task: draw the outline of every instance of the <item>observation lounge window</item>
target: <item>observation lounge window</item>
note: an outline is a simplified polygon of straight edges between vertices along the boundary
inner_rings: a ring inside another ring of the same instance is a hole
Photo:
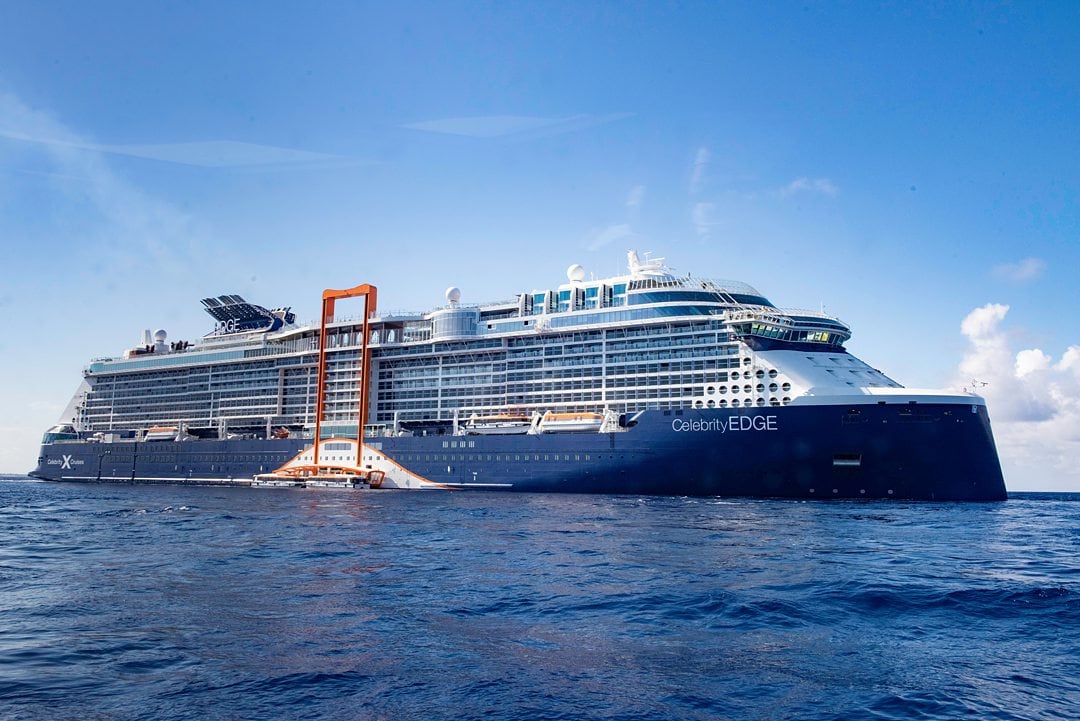
[[[594,309],[599,307],[599,295],[600,287],[589,287],[585,289],[584,299],[584,305],[585,309]]]

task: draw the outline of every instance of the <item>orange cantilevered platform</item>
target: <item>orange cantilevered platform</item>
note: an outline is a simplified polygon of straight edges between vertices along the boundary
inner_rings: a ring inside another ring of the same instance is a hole
[[[340,299],[364,297],[365,305],[362,325],[358,420],[358,449],[363,447],[363,430],[367,422],[370,357],[369,340],[369,320],[377,310],[377,288],[368,284],[364,284],[344,290],[324,290],[322,296],[322,310],[319,343],[315,430],[313,462],[317,467],[326,393],[328,338],[329,334],[328,325],[333,320],[336,301]]]

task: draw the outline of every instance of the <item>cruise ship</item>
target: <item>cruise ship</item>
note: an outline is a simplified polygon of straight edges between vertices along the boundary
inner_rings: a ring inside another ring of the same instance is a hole
[[[291,308],[266,309],[234,294],[201,300],[215,325],[202,339],[170,341],[166,331],[144,332],[139,344],[115,357],[94,359],[60,422],[45,433],[34,477],[58,481],[642,494],[824,499],[1001,500],[1006,492],[984,398],[965,391],[907,389],[847,351],[849,325],[821,312],[779,308],[748,284],[678,274],[659,260],[630,251],[625,275],[589,280],[582,266],[571,265],[564,283],[495,303],[467,305],[456,287],[446,290],[446,305],[424,312],[380,312],[374,285],[324,291],[319,321],[299,324]],[[347,298],[359,314],[340,318],[336,306]]]

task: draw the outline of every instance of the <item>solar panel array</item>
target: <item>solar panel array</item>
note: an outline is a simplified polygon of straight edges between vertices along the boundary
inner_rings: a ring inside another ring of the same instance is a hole
[[[258,305],[249,303],[239,295],[223,295],[216,298],[206,298],[201,301],[208,313],[219,321],[235,320],[239,322],[271,319],[273,317],[270,311]]]

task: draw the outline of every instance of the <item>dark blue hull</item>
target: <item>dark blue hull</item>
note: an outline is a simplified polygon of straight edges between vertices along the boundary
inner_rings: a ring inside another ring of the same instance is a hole
[[[415,475],[432,482],[456,488],[541,492],[613,493],[799,498],[886,498],[940,500],[1004,500],[1007,494],[985,406],[953,403],[885,403],[720,410],[645,411],[626,432],[485,436],[430,435],[364,439],[366,443]],[[311,441],[284,440],[196,440],[184,442],[68,442],[43,445],[35,476],[50,480],[116,482],[249,484],[254,474],[273,471],[302,450]]]

